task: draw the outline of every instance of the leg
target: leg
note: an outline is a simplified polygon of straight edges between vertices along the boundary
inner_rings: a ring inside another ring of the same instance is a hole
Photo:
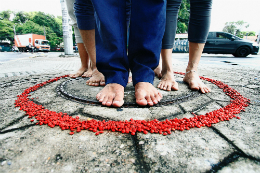
[[[94,9],[92,4],[90,0],[75,0],[74,7],[75,11],[75,15],[77,19],[78,26],[87,52],[91,61],[91,64],[92,76],[87,82],[87,84],[94,86],[105,85],[104,80],[104,76],[97,70],[96,63],[95,34],[95,24]]]
[[[81,66],[77,72],[73,74],[68,75],[72,78],[75,78],[80,76],[85,77],[90,77],[91,75],[91,71],[90,73],[91,68],[89,68],[89,58],[88,53],[87,53],[83,43],[77,43],[79,53],[81,61]]]
[[[183,79],[184,82],[188,83],[191,89],[194,90],[199,90],[203,93],[207,93],[210,92],[210,88],[207,87],[200,79],[198,73],[197,75],[197,70],[200,59],[205,43],[197,43],[189,42],[189,60],[188,65],[186,69],[186,73],[184,78]]]
[[[162,68],[162,59],[160,55],[159,65],[155,68],[157,69],[154,69],[155,76],[156,76],[160,79],[162,76],[162,72],[161,74]]]
[[[162,75],[163,75],[160,82],[157,87],[163,90],[169,91],[173,90],[177,91],[178,89],[178,83],[175,81],[172,64],[172,56],[171,58],[172,53],[172,49],[163,49],[161,50],[162,62],[163,66],[162,67]]]
[[[103,86],[105,85],[104,78],[103,74],[99,72],[96,66],[96,59],[95,36],[95,29],[91,29],[93,30],[80,30],[81,35],[87,51],[91,61],[91,64],[92,76],[86,83],[89,85],[93,86],[97,86],[101,85]]]
[[[92,69],[89,68],[89,57],[85,49],[82,39],[80,35],[79,30],[77,26],[76,16],[75,16],[73,7],[74,5],[75,0],[66,0],[67,8],[69,16],[70,16],[72,25],[74,28],[75,37],[77,45],[78,45],[78,49],[81,61],[81,66],[79,70],[76,73],[68,75],[73,78],[75,78],[80,76],[85,77],[90,77],[85,75],[87,74],[87,73],[91,75],[92,74],[88,71]]]
[[[97,96],[97,100],[102,101],[102,105],[119,107],[123,105],[124,87],[127,85],[129,72],[129,65],[127,56],[126,37],[127,33],[126,16],[126,2],[122,0],[123,1],[113,0],[101,0],[97,1],[93,1],[97,16],[97,28],[96,39],[97,59],[97,66],[100,71],[105,75],[106,85]]]
[[[161,42],[165,28],[165,8],[166,4],[164,0],[132,0],[131,19],[129,43],[129,51],[128,56],[133,79],[133,84],[135,87],[135,95],[137,104],[143,106],[148,105],[152,106],[160,101],[162,97],[161,93],[153,86],[154,74],[153,70],[157,67],[159,63],[160,47],[157,46],[162,44]]]
[[[200,80],[199,75],[195,72],[197,72],[198,65],[202,54],[208,33],[210,24],[210,17],[212,2],[212,0],[191,0],[190,3],[191,11],[189,25],[189,29],[188,33],[189,37],[189,60],[188,65],[186,69],[186,74],[183,80],[184,82],[188,83],[191,89],[195,90],[199,90],[203,93],[207,93],[211,90]]]
[[[162,69],[161,73],[162,77],[160,82],[157,87],[163,90],[169,91],[174,90],[178,90],[178,84],[175,80],[173,72],[172,59],[172,52],[173,44],[175,39],[175,35],[177,27],[177,23],[178,13],[181,3],[181,0],[169,0],[167,1],[166,14],[166,24],[164,36],[162,42],[161,56],[162,58]]]
[[[92,75],[92,70],[90,64],[91,66],[90,61],[90,59],[83,42],[83,40],[81,36],[80,32],[77,26],[74,26],[74,30],[76,42],[78,46],[78,49],[81,61],[82,67],[85,67],[85,71],[82,75],[82,77],[91,77]]]

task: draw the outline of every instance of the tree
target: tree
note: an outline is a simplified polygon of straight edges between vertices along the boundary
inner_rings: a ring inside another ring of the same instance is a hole
[[[3,40],[7,40],[5,39],[12,41],[14,40],[13,24],[12,22],[6,19],[2,20],[0,20],[0,41]]]
[[[62,31],[62,26],[61,28],[60,23],[56,22],[59,20],[56,20],[54,16],[49,14],[46,14],[42,12],[36,12],[38,13],[34,13],[31,20],[35,23],[41,25],[39,26],[44,26],[49,27],[55,32],[58,37],[62,37],[63,36]]]
[[[249,31],[251,32],[248,32],[248,36],[255,36],[256,34],[257,33],[253,31]]]
[[[29,14],[27,13],[25,13],[21,11],[16,13],[15,12],[15,16],[13,20],[14,23],[20,23],[18,24],[25,23],[28,19],[29,21]]]
[[[35,34],[44,35],[44,27],[37,24],[32,21],[26,21],[24,24],[20,24],[16,26],[16,31],[17,35],[22,34],[27,34],[31,33]]]
[[[245,28],[249,27],[249,23],[248,25],[247,22],[245,22],[241,20],[242,21],[232,22],[227,22],[225,23],[225,27],[223,28],[223,32],[226,32],[237,36],[243,38],[244,34],[243,34],[242,30],[245,26]]]
[[[190,12],[190,1],[188,0],[182,0],[182,1],[179,11],[178,16],[177,27],[177,31],[175,32],[180,33],[186,33],[188,31],[188,27]]]
[[[10,17],[12,13],[12,11],[8,10],[6,11],[2,11],[0,14],[0,19],[2,20],[7,19],[5,20],[10,20]]]
[[[44,12],[29,12],[27,13],[22,11],[15,13],[9,10],[5,11],[0,12],[0,40],[6,40],[6,39],[12,42],[14,41],[14,31],[13,26],[15,26],[16,32],[17,35],[22,34],[27,34],[31,33],[35,34],[44,35],[44,28],[46,32],[46,39],[49,40],[51,46],[53,47],[59,44],[63,41],[62,24],[62,17],[60,16],[59,15],[56,19],[53,15],[42,13]],[[15,15],[14,16],[13,20],[11,22],[11,14]]]

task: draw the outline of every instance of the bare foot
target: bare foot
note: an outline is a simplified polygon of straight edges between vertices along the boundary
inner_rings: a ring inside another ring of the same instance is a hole
[[[195,72],[197,71],[192,70],[187,72],[186,71],[185,77],[183,79],[184,82],[188,83],[191,89],[194,90],[199,90],[203,93],[207,93],[211,91],[210,88],[209,88],[203,83],[199,77],[199,75]]]
[[[76,73],[68,75],[70,76],[68,77],[75,78],[76,78],[81,76],[89,69],[85,67],[81,67]]]
[[[145,82],[140,82],[135,85],[135,93],[136,103],[141,106],[145,106],[147,105],[152,106],[156,104],[162,99],[162,95],[151,83]]]
[[[82,77],[91,77],[92,75],[92,69],[90,68],[85,72],[83,73]]]
[[[103,74],[96,69],[94,69],[92,73],[92,77],[88,80],[87,80],[86,84],[92,86],[104,86],[105,84],[105,78]]]
[[[175,80],[175,78],[173,72],[171,72],[167,71],[163,76],[161,79],[160,83],[158,84],[157,88],[167,91],[171,91],[172,90],[177,91],[178,89],[178,84]]]
[[[102,105],[107,106],[121,107],[122,106],[124,102],[123,97],[124,99],[124,87],[122,85],[114,83],[110,83],[112,84],[107,84],[97,95],[96,97],[98,101],[102,103]]]
[[[156,68],[157,69],[154,69],[155,76],[157,76],[159,78],[163,77],[162,76],[162,72],[161,74],[162,68],[160,63]]]

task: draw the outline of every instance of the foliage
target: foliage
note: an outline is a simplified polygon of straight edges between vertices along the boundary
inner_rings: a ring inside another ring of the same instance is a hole
[[[0,40],[7,40],[5,39],[12,41],[14,40],[13,24],[12,22],[6,19],[2,20],[0,20]]]
[[[15,30],[17,35],[22,34],[26,34],[31,33],[35,34],[44,35],[44,29],[46,34],[46,39],[49,40],[50,46],[54,47],[59,44],[63,41],[62,24],[62,20],[61,16],[55,17],[53,15],[42,13],[44,12],[31,12],[27,13],[22,11],[15,13],[9,10],[8,11],[4,11],[0,12],[0,41],[2,40],[6,40],[6,39],[12,42],[14,41],[14,27],[15,25]],[[11,14],[15,14],[14,15],[13,19],[11,19],[11,15]],[[13,20],[11,22],[10,19]]]
[[[16,26],[16,33],[17,35],[22,34],[27,34],[31,33],[35,34],[44,35],[44,28],[41,26],[35,23],[34,22],[29,20],[30,21],[26,21],[24,24],[20,24]]]
[[[248,25],[246,21],[245,23],[242,19],[241,21],[233,22],[226,22],[225,24],[225,28],[224,26],[223,31],[237,36],[241,38],[243,38],[246,34],[248,32],[243,32],[242,30],[243,28],[247,28],[249,27],[249,23]]]
[[[189,18],[190,12],[190,0],[182,0],[182,1],[179,11],[178,16],[177,27],[177,31],[175,32],[180,33],[187,33],[188,29]]]
[[[257,33],[253,31],[249,31],[251,32],[248,32],[248,36],[255,36],[256,34]]]
[[[25,13],[21,11],[16,13],[14,18],[13,21],[15,23],[20,23],[18,24],[24,23],[29,20],[29,14],[27,13]]]
[[[0,20],[5,20],[3,19],[9,20],[12,13],[12,11],[8,10],[6,11],[4,11],[0,12]]]

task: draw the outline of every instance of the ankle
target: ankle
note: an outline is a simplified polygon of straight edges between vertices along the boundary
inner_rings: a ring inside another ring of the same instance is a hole
[[[187,67],[186,70],[186,72],[191,71],[196,71],[197,72],[198,71],[197,67]]]
[[[168,73],[173,73],[173,69],[170,67],[164,67],[163,69],[162,67],[162,72],[163,74]]]

